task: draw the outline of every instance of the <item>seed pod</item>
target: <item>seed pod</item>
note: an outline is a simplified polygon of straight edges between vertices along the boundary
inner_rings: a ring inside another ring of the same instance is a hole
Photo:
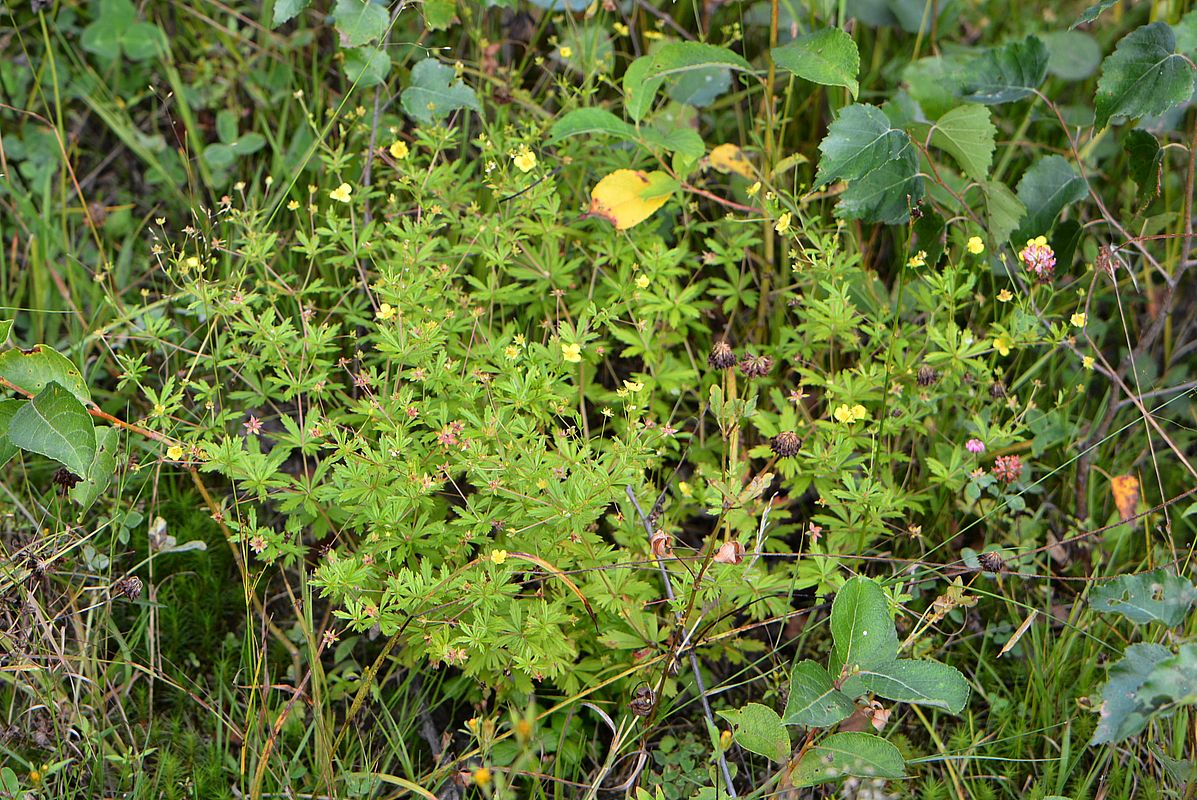
[[[53,483],[57,486],[60,494],[65,494],[77,484],[80,482],[81,478],[62,466],[55,472],[52,478]]]
[[[750,378],[764,377],[771,371],[774,362],[771,357],[766,355],[758,356],[748,353],[740,360],[739,364],[740,368],[744,375]]]
[[[135,575],[131,575],[118,580],[113,586],[114,593],[121,595],[130,600],[136,600],[141,594],[143,587],[141,579]]]
[[[797,455],[800,449],[800,438],[793,432],[786,431],[779,434],[771,440],[771,448],[778,457],[791,457]]]
[[[1005,571],[1006,567],[1005,562],[998,553],[991,551],[987,551],[978,555],[978,561],[981,567],[984,571],[996,574]]]
[[[940,375],[938,371],[932,367],[928,366],[921,366],[917,373],[917,382],[919,386],[926,387],[930,386],[938,382]]]
[[[650,541],[650,546],[655,556],[659,558],[672,557],[671,539],[669,535],[659,530],[652,534]]]
[[[711,367],[718,369],[726,369],[734,366],[737,362],[736,356],[729,344],[724,340],[719,340],[714,344],[708,357],[708,362]]]
[[[996,399],[1000,399],[1006,397],[1007,391],[1004,382],[999,380],[992,384],[989,390],[991,398]]]
[[[629,708],[635,716],[646,717],[651,714],[655,703],[655,695],[651,687],[647,685],[642,685],[636,689],[633,699],[629,703]]]

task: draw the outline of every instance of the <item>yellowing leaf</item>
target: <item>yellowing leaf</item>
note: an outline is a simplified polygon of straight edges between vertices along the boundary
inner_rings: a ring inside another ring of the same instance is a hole
[[[591,203],[589,213],[607,219],[619,230],[631,228],[648,218],[665,204],[676,187],[675,183],[666,173],[623,169],[614,172],[601,179],[591,192]]]
[[[714,148],[709,155],[710,165],[723,174],[733,172],[751,180],[755,174],[750,162],[747,157],[739,147],[733,144],[723,144]]]
[[[1111,485],[1114,501],[1124,522],[1128,520],[1135,515],[1140,496],[1140,488],[1138,479],[1130,475],[1124,475],[1111,478]]]

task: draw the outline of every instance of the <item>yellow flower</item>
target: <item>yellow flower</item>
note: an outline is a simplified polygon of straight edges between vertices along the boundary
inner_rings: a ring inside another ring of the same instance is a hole
[[[867,410],[863,405],[857,404],[850,409],[851,416],[854,421],[865,420],[868,416]]]
[[[300,206],[299,202],[295,200],[291,200],[287,205],[287,209],[290,211],[296,211]]]
[[[792,217],[791,212],[785,212],[779,216],[774,226],[775,230],[778,234],[783,234],[789,231]]]
[[[507,550],[493,550],[489,556],[489,560],[496,565],[500,565],[504,563],[508,556]]]
[[[838,422],[847,423],[853,421],[853,409],[846,404],[840,404],[833,412],[833,416]]]
[[[924,267],[926,263],[927,254],[925,250],[920,250],[908,259],[907,266],[913,268]]]
[[[651,281],[648,276],[643,274],[636,278],[635,284],[638,288],[643,289],[647,288]]]
[[[1009,356],[1013,342],[1009,336],[1005,334],[997,336],[993,341],[993,347],[1003,356]]]
[[[398,140],[389,146],[389,152],[392,157],[397,160],[404,159],[409,155],[409,149],[407,144],[401,140]]]
[[[559,53],[562,59],[568,59],[573,56],[573,52],[571,47],[565,46],[561,46],[559,49]]]
[[[518,346],[523,347],[526,343],[526,337],[522,334],[516,334],[513,339],[514,343]]]
[[[759,192],[761,188],[761,181],[756,181],[748,188],[746,192],[749,197],[755,196]]]
[[[487,767],[480,767],[473,772],[473,782],[480,786],[488,786],[492,779],[491,772]]]
[[[525,146],[513,157],[514,165],[523,172],[526,173],[532,170],[537,165],[537,157],[530,149]]]
[[[509,345],[504,349],[504,353],[507,358],[513,360],[519,357],[520,349],[514,345]]]
[[[167,449],[166,453],[168,460],[177,461],[182,458],[184,451],[180,445],[172,445]]]
[[[982,239],[978,236],[971,236],[967,242],[966,248],[969,253],[974,255],[978,255],[984,252],[985,247]]]
[[[1047,240],[1045,236],[1041,235],[1027,241],[1026,247],[1037,246],[1043,247],[1047,245]]]
[[[1095,365],[1095,357],[1087,355],[1083,357],[1082,361],[1082,365],[1084,369],[1089,370],[1093,370]]]
[[[579,363],[581,360],[581,346],[576,343],[564,343],[561,345],[562,357],[565,361],[572,363]]]
[[[1085,326],[1087,318],[1085,313],[1078,312],[1071,315],[1070,321],[1073,326],[1080,328]]]
[[[1002,289],[997,296],[998,301],[1004,303],[1009,302],[1013,298],[1013,294],[1007,289]]]
[[[352,187],[347,183],[343,182],[335,189],[329,192],[330,198],[338,202],[347,203],[351,200]]]
[[[634,393],[641,391],[644,387],[643,383],[638,381],[629,381],[625,380],[623,385],[629,392]]]
[[[685,481],[678,482],[678,488],[680,492],[683,496],[688,498],[692,496],[693,492],[692,488],[689,483]]]
[[[377,311],[375,315],[378,319],[383,321],[391,319],[396,315],[397,311],[395,308],[388,303],[382,303]]]

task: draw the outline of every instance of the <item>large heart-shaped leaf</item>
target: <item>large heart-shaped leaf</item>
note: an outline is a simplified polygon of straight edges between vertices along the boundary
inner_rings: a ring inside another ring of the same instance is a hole
[[[66,388],[84,404],[90,404],[90,394],[82,375],[71,361],[46,345],[39,344],[27,350],[11,349],[0,353],[0,377],[30,394],[36,394],[52,381]]]
[[[1170,627],[1174,627],[1184,622],[1193,603],[1197,601],[1197,587],[1188,579],[1161,568],[1150,572],[1131,575],[1122,575],[1094,587],[1090,595],[1090,605],[1099,612],[1120,614],[1133,622],[1141,624],[1160,622]]]
[[[1099,744],[1119,742],[1141,731],[1149,720],[1150,711],[1138,692],[1157,664],[1171,657],[1173,652],[1161,645],[1138,643],[1127,647],[1121,660],[1110,667],[1107,681],[1102,688],[1098,724],[1090,744]]]
[[[96,447],[96,440],[92,420],[83,404],[68,390],[57,383],[51,381],[34,398],[18,409],[9,422],[8,438],[11,443],[21,449],[41,454],[60,462],[78,476],[85,476],[91,466]]]
[[[1193,96],[1196,71],[1190,60],[1177,51],[1174,30],[1165,22],[1156,22],[1134,30],[1119,41],[1114,52],[1103,61],[1096,97],[1096,129],[1104,128],[1112,117],[1137,117],[1160,114]]]
[[[830,625],[833,639],[832,665],[835,671],[851,672],[894,660],[897,656],[899,645],[895,627],[884,592],[878,584],[870,578],[859,576],[848,581],[837,593],[832,605]]]
[[[1064,207],[1085,197],[1088,193],[1088,185],[1067,160],[1061,156],[1053,154],[1040,158],[1024,174],[1017,187],[1018,198],[1026,208],[1026,214],[1015,237],[1015,243],[1020,244],[1025,240],[1048,232]]]
[[[119,441],[119,431],[113,427],[95,427],[96,448],[89,468],[81,481],[71,489],[71,498],[86,511],[107,489],[116,470],[116,452]]]
[[[966,99],[989,105],[1012,102],[1031,96],[1047,76],[1048,52],[1043,42],[1034,36],[1029,36],[1022,41],[1010,42],[1000,47],[991,49],[982,56],[969,64],[965,71],[963,81]]]
[[[771,55],[776,66],[806,80],[823,85],[846,86],[854,100],[859,92],[857,77],[860,67],[859,51],[852,37],[844,31],[837,28],[826,28],[802,36],[785,45],[772,50]]]

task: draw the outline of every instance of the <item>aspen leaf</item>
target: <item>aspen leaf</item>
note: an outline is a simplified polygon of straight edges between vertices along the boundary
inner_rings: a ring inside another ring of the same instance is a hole
[[[739,147],[733,144],[723,144],[714,148],[709,155],[711,166],[721,173],[726,174],[733,172],[745,178],[751,179],[755,176],[752,166],[747,157]]]
[[[665,204],[676,187],[676,183],[663,172],[646,172],[637,170],[621,169],[602,178],[591,192],[590,214],[602,217],[611,222],[617,230],[626,230],[645,220]]]
[[[1111,478],[1111,487],[1115,504],[1119,511],[1121,519],[1125,522],[1134,516],[1140,496],[1140,490],[1139,483],[1136,477],[1129,475],[1124,475]]]

